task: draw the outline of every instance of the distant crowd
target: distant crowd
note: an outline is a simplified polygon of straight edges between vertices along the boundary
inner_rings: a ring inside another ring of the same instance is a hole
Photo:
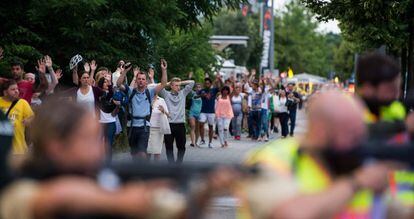
[[[0,108],[13,122],[15,133],[13,143],[13,153],[18,160],[24,156],[32,143],[28,130],[37,108],[48,98],[57,98],[62,101],[73,101],[87,108],[103,127],[102,139],[109,162],[111,160],[114,142],[117,135],[123,131],[127,134],[131,154],[134,158],[159,160],[164,144],[168,161],[182,163],[186,148],[186,132],[190,134],[190,147],[228,147],[229,134],[236,140],[240,140],[243,132],[247,132],[247,138],[259,141],[268,141],[270,132],[280,132],[282,138],[293,136],[296,123],[296,112],[302,100],[293,83],[282,83],[281,78],[268,75],[257,75],[254,69],[238,77],[233,74],[225,78],[216,72],[214,78],[206,77],[202,83],[196,83],[191,72],[186,80],[175,77],[168,79],[166,60],[160,60],[161,77],[158,81],[155,77],[155,67],[150,64],[144,71],[131,63],[120,60],[113,72],[107,67],[98,65],[95,60],[88,61],[80,55],[74,56],[69,63],[73,86],[64,86],[64,89],[56,89],[63,75],[62,69],[53,69],[52,58],[47,55],[37,61],[36,72],[26,72],[23,63],[19,62],[10,63],[11,78],[0,78],[1,87]],[[205,137],[205,124],[208,124],[208,143]],[[213,145],[212,140],[218,137],[220,145]],[[177,157],[174,156],[174,141],[177,148]]]

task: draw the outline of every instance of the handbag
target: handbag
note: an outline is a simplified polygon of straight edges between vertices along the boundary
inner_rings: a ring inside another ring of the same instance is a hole
[[[167,117],[164,113],[161,115],[160,122],[160,133],[166,135],[171,134],[171,131],[169,122]]]

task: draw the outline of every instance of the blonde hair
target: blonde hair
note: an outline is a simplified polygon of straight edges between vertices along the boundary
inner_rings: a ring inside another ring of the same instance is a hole
[[[170,83],[175,82],[181,82],[181,79],[177,77],[175,77],[171,79]]]

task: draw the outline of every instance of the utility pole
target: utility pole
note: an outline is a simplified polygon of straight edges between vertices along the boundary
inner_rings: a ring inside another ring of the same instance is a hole
[[[262,2],[259,3],[260,13],[260,37],[263,37],[263,26],[264,18],[263,20],[264,3]]]
[[[271,8],[270,6],[271,14],[271,19],[270,28],[271,32],[270,43],[270,47],[269,62],[270,72],[273,76],[274,70],[274,31],[274,0],[271,0]]]

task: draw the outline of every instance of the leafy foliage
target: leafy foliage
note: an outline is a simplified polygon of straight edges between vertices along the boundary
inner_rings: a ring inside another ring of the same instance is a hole
[[[212,60],[205,55],[212,56],[211,50],[206,49],[207,44],[195,39],[189,39],[192,35],[204,40],[209,32],[204,30],[200,29],[202,22],[211,20],[223,7],[236,8],[243,0],[200,0],[196,1],[184,0],[173,0],[169,1],[157,0],[39,0],[17,1],[6,0],[0,2],[0,45],[5,48],[6,61],[19,59],[29,66],[33,66],[35,59],[44,54],[50,54],[59,65],[66,67],[71,56],[79,53],[90,59],[95,59],[99,63],[103,63],[109,67],[114,67],[119,59],[127,60],[145,66],[149,63],[154,63],[162,56],[171,58],[175,55],[181,55],[178,50],[169,50],[165,40],[169,41],[173,47],[185,42],[188,44],[193,43],[203,44],[195,48],[205,49],[206,55],[198,51],[194,55],[195,49],[189,50],[181,49],[182,52],[189,52],[186,57],[204,55],[201,59],[194,58],[185,63],[169,61],[170,67],[177,66],[177,72],[186,71],[196,66],[203,68]],[[182,38],[179,33],[183,33]]]
[[[340,36],[331,33],[327,34],[322,34],[317,31],[318,23],[313,19],[314,15],[302,5],[296,1],[291,1],[286,7],[287,10],[277,13],[275,19],[275,56],[276,68],[280,69],[280,71],[286,71],[290,66],[295,73],[305,72],[318,75],[327,76],[329,72],[334,71],[333,61],[334,57],[334,50],[338,47],[341,40]]]
[[[231,35],[248,36],[249,38],[247,47],[240,45],[231,45],[225,49],[223,56],[228,59],[234,59],[236,65],[247,66],[247,68],[252,68],[259,69],[260,61],[262,50],[263,45],[262,40],[260,36],[260,29],[259,27],[260,19],[258,15],[247,16],[243,16],[240,11],[230,11],[226,10],[214,19],[214,34],[219,35]]]
[[[346,39],[355,43],[362,49],[377,48],[382,45],[386,45],[392,50],[398,50],[405,45],[408,35],[408,25],[409,21],[413,16],[412,14],[413,4],[412,0],[389,0],[385,1],[377,0],[334,0],[330,1],[316,0],[302,0],[313,12],[317,13],[320,20],[337,19],[340,23],[340,27]]]

